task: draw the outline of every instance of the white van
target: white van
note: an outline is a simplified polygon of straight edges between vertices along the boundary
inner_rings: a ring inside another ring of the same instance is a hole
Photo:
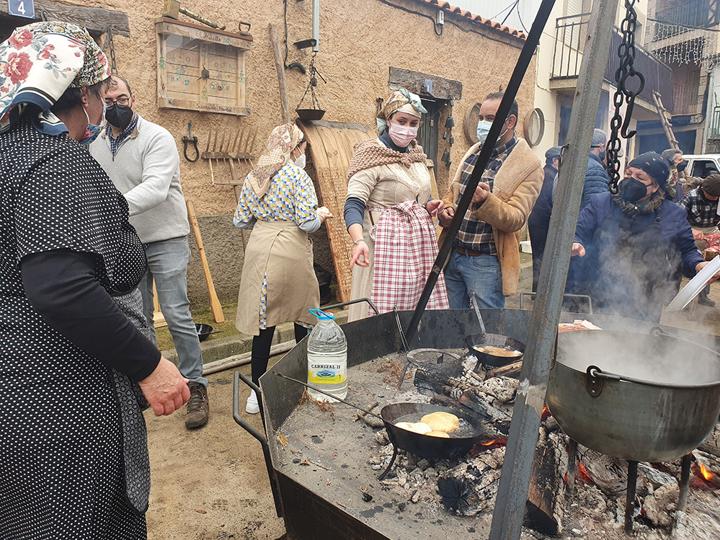
[[[688,162],[685,171],[688,176],[701,178],[705,178],[711,174],[720,172],[720,154],[706,154],[702,155],[684,155],[684,159]]]

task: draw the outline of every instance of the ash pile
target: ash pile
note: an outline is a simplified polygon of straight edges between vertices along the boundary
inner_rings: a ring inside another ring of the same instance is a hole
[[[430,460],[401,451],[381,485],[409,507],[419,503],[456,516],[468,518],[468,531],[472,532],[474,519],[491,517],[498,488],[515,397],[519,386],[520,362],[487,370],[473,355],[465,354],[453,369],[446,357],[441,366],[432,366],[440,351],[423,350],[420,358],[411,358],[412,367],[405,375],[404,391],[391,401],[431,402],[465,408],[481,418],[490,426],[486,440],[476,444],[463,458]],[[628,463],[623,460],[607,456],[573,443],[561,430],[546,405],[543,410],[527,505],[524,538],[576,537],[585,538],[623,538]],[[676,511],[679,493],[680,461],[668,463],[640,463],[633,511],[634,537],[645,539],[720,539],[720,428],[699,449],[694,451],[688,508],[683,512]],[[387,468],[395,451],[380,420],[360,413],[358,418],[377,430],[368,466],[375,474]],[[377,371],[385,372],[387,382],[403,371],[401,357],[382,363]],[[373,409],[379,411],[385,403],[377,403]]]

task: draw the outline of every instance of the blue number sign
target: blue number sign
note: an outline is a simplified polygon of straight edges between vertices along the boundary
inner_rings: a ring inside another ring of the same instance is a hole
[[[35,18],[35,13],[34,0],[8,0],[8,13],[14,16],[33,19]]]

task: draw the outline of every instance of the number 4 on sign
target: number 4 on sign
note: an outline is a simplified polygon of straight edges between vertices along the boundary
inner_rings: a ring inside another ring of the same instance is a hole
[[[8,13],[13,16],[26,18],[33,19],[35,18],[35,13],[34,0],[8,0]]]

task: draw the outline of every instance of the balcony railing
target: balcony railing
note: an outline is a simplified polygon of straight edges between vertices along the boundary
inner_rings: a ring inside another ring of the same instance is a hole
[[[552,68],[552,79],[569,79],[578,78],[583,52],[580,47],[586,43],[590,13],[558,18],[556,22],[556,35]],[[670,67],[660,62],[641,47],[636,44],[635,70],[643,74],[645,78],[645,87],[639,96],[653,104],[653,91],[656,90],[662,95],[664,104],[668,110],[673,111],[673,96],[672,71]],[[615,74],[620,62],[617,51],[623,39],[616,28],[612,35],[610,56],[603,79],[614,85]]]
[[[679,33],[691,31],[695,28],[709,28],[720,24],[720,0],[683,0],[674,5],[656,12],[654,22],[659,24],[676,25],[680,28],[675,30]],[[655,35],[653,39],[655,41],[665,36],[656,23]]]

